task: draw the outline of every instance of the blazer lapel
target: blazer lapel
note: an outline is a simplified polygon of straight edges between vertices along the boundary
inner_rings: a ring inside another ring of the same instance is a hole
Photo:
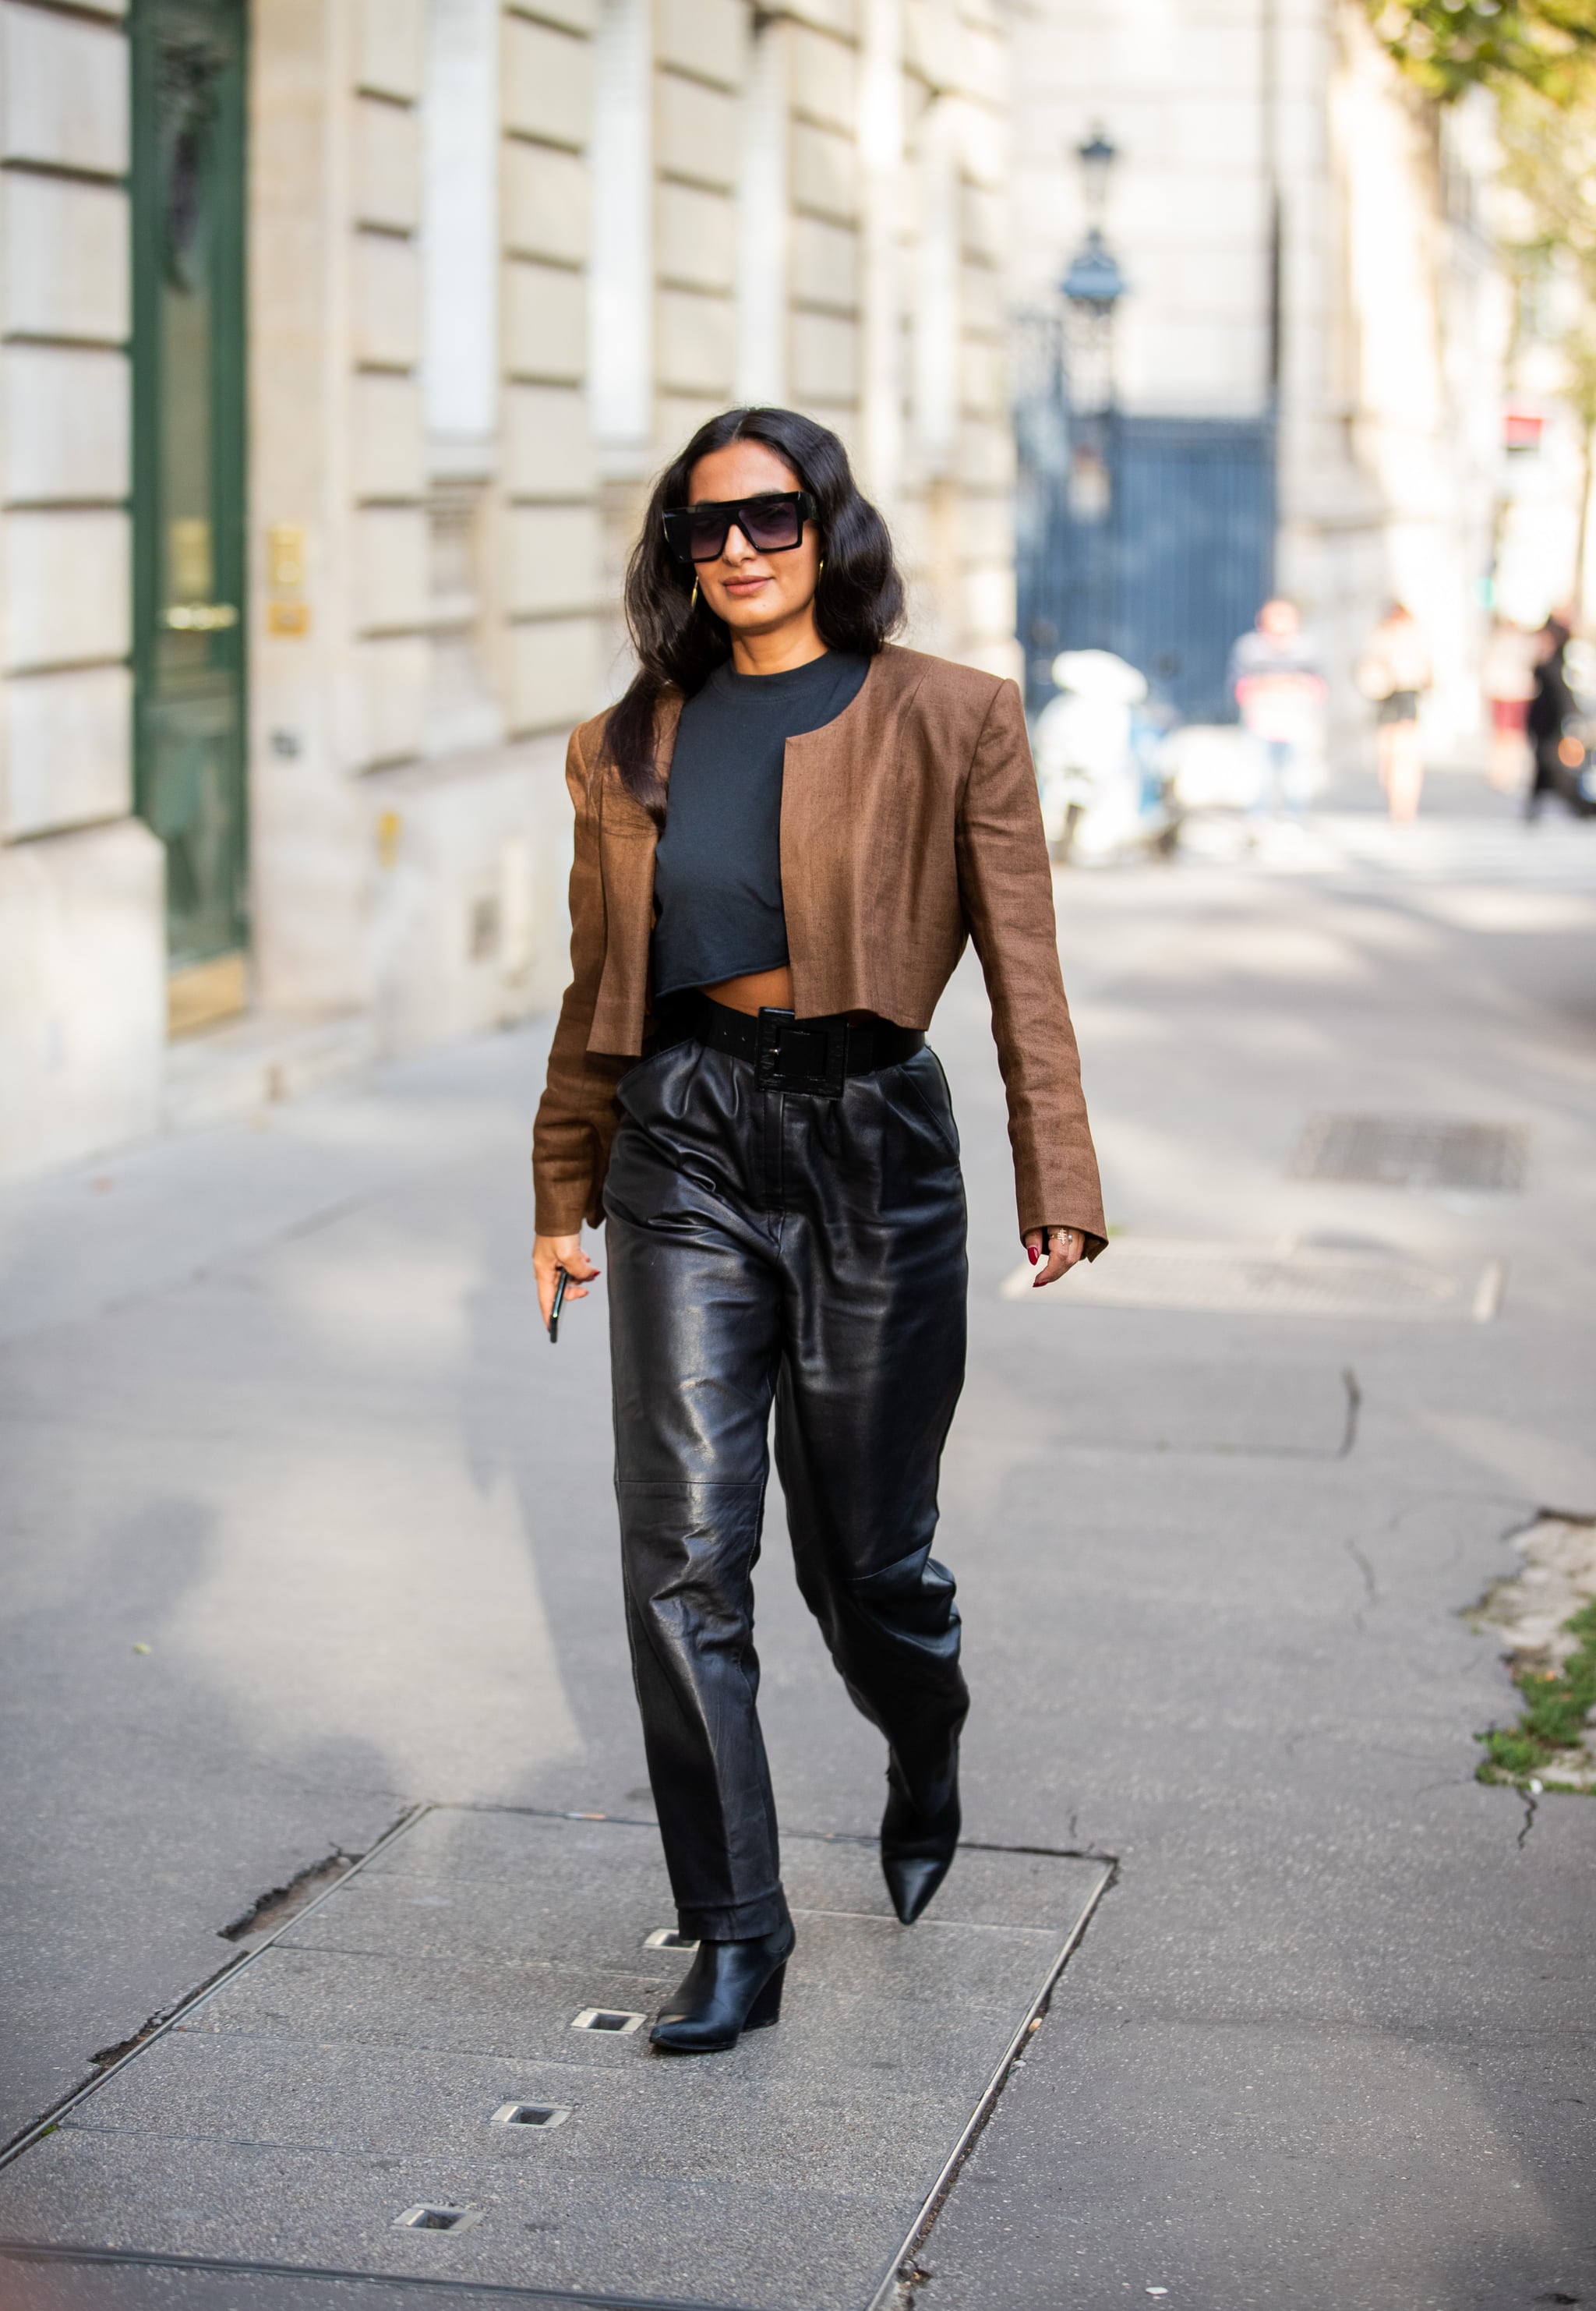
[[[625,789],[612,762],[605,760],[599,789],[600,852],[605,900],[605,962],[587,1048],[591,1051],[626,1056],[641,1055],[649,1016],[648,984],[658,831],[650,815]],[[682,702],[675,693],[661,702],[656,725],[657,760],[660,779],[667,785]]]

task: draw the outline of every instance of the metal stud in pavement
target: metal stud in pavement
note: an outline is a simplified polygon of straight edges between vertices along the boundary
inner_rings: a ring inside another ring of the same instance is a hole
[[[573,2020],[571,2027],[576,2029],[618,2036],[630,2035],[637,2030],[647,2019],[642,2013],[597,2008],[589,2008],[581,2011]]]
[[[570,2107],[508,2100],[493,2112],[491,2123],[510,2126],[521,2126],[547,2131],[563,2124],[572,2115]]]
[[[457,2232],[471,2227],[480,2220],[482,2210],[475,2208],[462,2208],[420,2203],[406,2210],[394,2219],[393,2227],[415,2230]]]

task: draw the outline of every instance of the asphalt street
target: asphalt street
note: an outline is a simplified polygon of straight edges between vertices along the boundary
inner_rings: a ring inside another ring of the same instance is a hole
[[[1202,829],[1183,859],[1060,876],[1060,937],[1115,1235],[1086,1294],[1005,1296],[1018,1256],[1000,1095],[978,972],[962,965],[934,1027],[960,1118],[971,1210],[972,1371],[945,1468],[941,1552],[961,1580],[974,1705],[967,1746],[967,1836],[1103,1858],[1114,1878],[919,2254],[909,2297],[929,2311],[1034,2311],[1153,2301],[1179,2311],[1486,2311],[1596,2298],[1592,1882],[1596,1805],[1479,1785],[1474,1734],[1513,1705],[1496,1647],[1461,1617],[1518,1559],[1510,1537],[1543,1509],[1596,1515],[1592,1334],[1596,1294],[1596,826],[1523,826],[1461,774],[1437,781],[1415,830],[1345,810],[1247,850],[1238,828]],[[618,1595],[603,1300],[573,1307],[551,1349],[530,1294],[528,1145],[548,1023],[385,1068],[369,1081],[0,1192],[0,1495],[4,1495],[1,2140],[14,2138],[238,1953],[223,1931],[313,1864],[363,1853],[414,1804],[647,1814]],[[869,1833],[882,1794],[876,1740],[850,1709],[795,1592],[773,1505],[759,1592],[764,1719],[783,1821],[798,1833]],[[1370,1183],[1301,1171],[1313,1119],[1452,1120],[1513,1133],[1509,1185]],[[297,2307],[299,2282],[257,2274],[185,2296],[183,2272],[14,2273],[16,2303]],[[1270,1257],[1284,1285],[1255,1305],[1213,1284],[1215,1246]],[[1328,1260],[1356,1285],[1329,1312],[1290,1281]],[[764,2186],[716,2206],[711,2224],[771,2220]]]

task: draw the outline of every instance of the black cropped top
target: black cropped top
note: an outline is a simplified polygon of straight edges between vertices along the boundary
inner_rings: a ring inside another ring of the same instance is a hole
[[[718,668],[682,710],[670,770],[666,824],[657,846],[651,972],[654,999],[785,964],[788,950],[781,876],[780,833],[785,741],[833,721],[859,692],[869,666],[865,658],[831,652],[795,669],[767,676],[740,676],[728,663]]]

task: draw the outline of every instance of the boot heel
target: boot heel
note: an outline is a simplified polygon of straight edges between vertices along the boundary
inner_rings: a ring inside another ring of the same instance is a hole
[[[744,2029],[747,2030],[774,2025],[780,2018],[786,1963],[785,1958],[769,1979],[750,2008]]]

